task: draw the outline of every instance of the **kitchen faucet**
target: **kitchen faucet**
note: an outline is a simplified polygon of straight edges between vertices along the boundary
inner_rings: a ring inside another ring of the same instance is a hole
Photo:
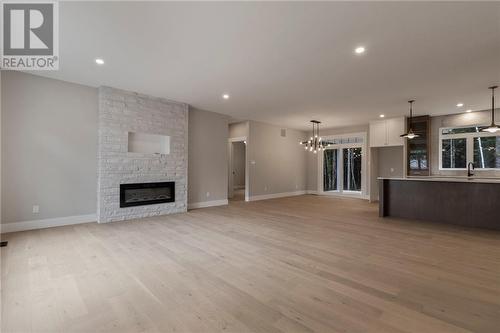
[[[467,173],[468,177],[470,177],[474,175],[474,173],[472,173],[472,171],[473,169],[474,171],[474,164],[473,162],[469,162],[467,166]],[[472,169],[471,171],[471,166],[472,168]]]

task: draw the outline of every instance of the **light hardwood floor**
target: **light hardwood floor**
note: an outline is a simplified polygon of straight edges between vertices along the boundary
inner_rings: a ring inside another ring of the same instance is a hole
[[[187,213],[127,222],[104,224],[86,224],[2,235],[10,244],[1,250],[2,314],[2,332],[104,332],[419,332],[500,332],[500,233],[392,219],[378,219],[376,205],[361,200],[304,196],[247,203],[238,201],[227,206],[194,210]]]
[[[237,201],[244,201],[245,199],[245,189],[238,189],[233,191],[233,197],[229,200],[234,202]]]

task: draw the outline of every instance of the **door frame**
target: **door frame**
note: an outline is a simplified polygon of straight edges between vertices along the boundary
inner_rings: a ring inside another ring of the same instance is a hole
[[[319,154],[317,160],[318,160],[317,171],[318,169],[317,188],[318,194],[323,195],[327,195],[353,197],[366,199],[368,198],[367,175],[368,177],[367,168],[368,165],[367,160],[368,156],[367,147],[367,132],[361,132],[357,133],[350,133],[338,135],[333,135],[321,137],[325,140],[329,140],[355,137],[362,138],[362,143],[351,143],[335,144],[325,149],[338,149],[337,168],[337,184],[338,190],[334,191],[324,191],[323,184],[324,155],[322,150]],[[361,162],[361,191],[347,191],[343,190],[343,148],[361,148],[362,159]]]
[[[248,144],[249,144],[247,136],[240,137],[228,138],[228,197],[229,199],[233,198],[234,194],[233,170],[233,143],[238,142],[246,142],[245,147],[245,201],[249,201],[249,190],[248,186],[249,182],[248,167]]]

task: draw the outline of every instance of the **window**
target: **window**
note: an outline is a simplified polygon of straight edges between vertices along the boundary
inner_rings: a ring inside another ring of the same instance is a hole
[[[342,138],[338,138],[328,139],[335,145],[345,144],[356,143],[363,143],[363,137],[340,137]]]
[[[476,168],[491,169],[500,169],[500,136],[492,137],[474,137],[474,164]]]
[[[455,134],[474,133],[481,132],[482,130],[483,129],[488,127],[486,126],[477,126],[473,127],[469,127],[449,128],[445,128],[441,130],[442,135]]]
[[[500,170],[500,137],[493,133],[481,132],[484,127],[477,126],[450,128],[444,128],[440,129],[440,170],[462,170],[466,169],[469,162],[473,162],[476,169],[495,169]]]
[[[460,138],[458,139],[446,139],[442,140],[442,150],[441,148],[442,156],[442,168],[449,168],[453,169],[460,168],[466,168],[467,161],[466,156],[466,138]]]

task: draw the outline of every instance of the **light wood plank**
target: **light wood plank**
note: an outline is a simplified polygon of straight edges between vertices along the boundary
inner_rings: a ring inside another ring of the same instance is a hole
[[[1,249],[2,313],[1,332],[395,332],[497,332],[500,325],[500,233],[413,221],[379,218],[376,205],[361,200],[312,196],[299,196],[252,202],[234,201],[228,206],[200,209],[181,214],[106,224],[85,224],[7,234],[1,237],[9,241],[8,247]]]

